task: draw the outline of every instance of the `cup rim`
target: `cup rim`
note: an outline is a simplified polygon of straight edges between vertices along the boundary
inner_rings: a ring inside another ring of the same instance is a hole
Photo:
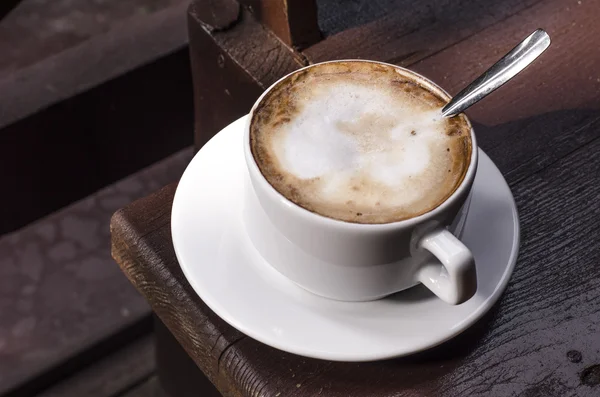
[[[250,144],[250,125],[255,111],[266,95],[276,86],[293,75],[307,69],[330,63],[353,62],[360,62],[380,64],[396,68],[408,73],[427,88],[442,95],[445,99],[449,100],[453,97],[433,81],[414,71],[400,66],[384,62],[359,59],[340,59],[312,64],[301,68],[287,74],[276,81],[263,92],[255,102],[247,116],[244,133],[244,153],[247,167],[249,172],[254,175],[253,179],[260,184],[263,191],[275,196],[280,203],[287,207],[289,211],[295,211],[301,216],[305,217],[310,221],[323,226],[336,227],[348,230],[360,230],[383,231],[395,229],[402,227],[413,227],[443,212],[459,197],[467,193],[475,176],[478,159],[478,148],[473,127],[468,117],[464,115],[471,137],[471,153],[469,165],[462,181],[452,194],[436,207],[420,215],[410,218],[393,222],[372,224],[362,223],[355,223],[332,218],[307,210],[284,196],[270,184],[262,173],[251,151]]]

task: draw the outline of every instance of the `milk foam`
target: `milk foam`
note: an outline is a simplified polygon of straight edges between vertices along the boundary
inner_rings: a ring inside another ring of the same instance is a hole
[[[449,139],[444,133],[446,127],[438,109],[431,110],[415,109],[414,100],[399,101],[397,95],[393,97],[377,87],[372,88],[349,83],[330,87],[318,93],[307,103],[291,122],[283,126],[274,146],[274,153],[284,170],[301,179],[319,178],[321,182],[315,193],[324,200],[334,203],[345,203],[351,199],[358,207],[377,204],[388,206],[407,206],[420,199],[427,191],[414,183],[415,178],[423,177],[439,156],[448,157],[443,143]],[[371,185],[369,191],[356,192],[353,188],[358,178],[362,184]],[[436,175],[430,175],[431,183],[436,183]]]
[[[389,66],[350,61],[318,66],[285,82],[267,94],[253,116],[250,135],[252,152],[262,173],[272,186],[290,200],[309,210],[331,218],[360,223],[386,223],[413,217],[433,209],[446,199],[460,183],[468,166],[471,148],[468,122],[460,116],[450,120],[441,116],[441,108],[445,100],[418,84],[409,72]]]

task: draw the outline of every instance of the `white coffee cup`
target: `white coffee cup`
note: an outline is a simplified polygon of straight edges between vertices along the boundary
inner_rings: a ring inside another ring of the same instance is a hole
[[[249,176],[247,184],[243,219],[249,236],[257,250],[270,265],[300,286],[318,295],[344,301],[364,301],[377,299],[422,283],[440,298],[450,304],[459,304],[471,298],[476,290],[476,271],[473,256],[469,249],[455,236],[468,209],[468,198],[477,169],[477,149],[474,132],[470,129],[472,146],[470,162],[464,178],[452,195],[437,207],[426,213],[406,220],[383,224],[363,224],[344,222],[313,213],[293,203],[272,187],[262,174],[253,156],[250,146],[250,125],[253,113],[268,92],[277,84],[293,75],[296,71],[278,81],[263,93],[250,112],[244,135],[244,150]],[[443,97],[451,98],[445,91],[424,77],[409,71],[419,84]]]

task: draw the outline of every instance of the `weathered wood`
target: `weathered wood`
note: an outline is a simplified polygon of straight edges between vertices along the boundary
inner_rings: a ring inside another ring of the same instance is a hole
[[[483,30],[468,40],[456,44],[415,65],[417,69],[452,91],[461,87],[460,83],[483,71],[488,65],[476,65],[482,59],[492,62],[532,30],[531,23],[542,21],[559,49],[568,46],[581,58],[575,66],[561,51],[549,51],[540,62],[527,71],[535,83],[527,90],[526,73],[489,98],[473,111],[479,143],[499,166],[512,188],[520,211],[522,228],[521,255],[508,289],[494,309],[481,321],[462,335],[435,349],[403,359],[361,364],[337,363],[307,359],[273,349],[244,336],[225,324],[194,295],[178,267],[171,245],[169,217],[174,185],[115,214],[112,225],[114,257],[197,365],[225,395],[363,396],[367,395],[398,396],[434,395],[438,396],[596,396],[600,389],[600,268],[596,264],[600,258],[599,202],[600,146],[600,90],[580,76],[594,76],[600,62],[594,49],[600,28],[593,23],[595,16],[600,15],[600,2],[553,1],[538,4]],[[467,67],[457,60],[465,59],[470,44],[474,49]],[[383,56],[389,48],[382,45],[379,54]],[[499,111],[503,103],[509,110]]]
[[[249,7],[256,19],[267,27],[273,32],[286,44],[300,49],[317,42],[321,39],[321,34],[317,20],[317,7],[316,0],[240,0],[241,3]]]
[[[600,64],[600,53],[591,49],[596,48],[600,30],[596,20],[600,12],[600,1],[567,0],[563,1],[544,1],[442,52],[410,67],[436,81],[452,94],[456,93],[496,61],[504,54],[535,29],[541,27],[547,30],[552,39],[552,45],[536,62],[502,88],[471,108],[467,113],[476,121],[491,125],[507,122],[551,111],[570,109],[598,109],[600,105],[600,74],[597,69]],[[535,92],[535,97],[528,101],[523,101],[522,97],[530,98],[531,92]],[[460,68],[460,73],[455,72]]]
[[[489,320],[479,324],[467,334],[421,356],[381,363],[365,364],[324,363],[314,360],[304,360],[265,347],[250,338],[243,339],[223,355],[221,362],[232,383],[238,384],[247,396],[263,388],[286,395],[293,394],[298,383],[304,390],[295,394],[310,396],[320,394],[331,396],[372,395],[507,396],[511,395],[554,396],[595,396],[600,384],[581,380],[584,369],[600,363],[600,285],[597,281],[600,270],[595,264],[600,256],[600,250],[595,242],[600,236],[597,220],[600,210],[595,198],[600,196],[600,162],[597,158],[600,142],[597,134],[598,126],[588,125],[589,134],[596,133],[596,140],[542,170],[530,169],[527,177],[520,175],[521,182],[516,185],[509,175],[520,212],[523,238],[519,262],[509,288]],[[575,365],[568,360],[568,351],[581,352],[588,359]],[[535,156],[537,147],[531,146],[528,155]],[[514,140],[525,143],[528,139],[523,136]],[[532,125],[529,120],[522,125]]]
[[[225,30],[238,21],[241,8],[239,3],[235,0],[194,0],[191,7],[197,20],[201,22],[204,28],[210,32],[222,30]]]
[[[318,16],[318,21],[320,29],[326,37],[354,27],[366,24],[384,17],[398,10],[404,10],[409,13],[411,8],[415,6],[416,2],[409,0],[354,0],[350,1],[328,0],[317,0]],[[420,0],[418,4],[424,3],[435,4],[440,0]]]
[[[476,123],[478,144],[492,155],[500,169],[514,183],[536,170],[541,169],[588,142],[598,137],[600,100],[600,78],[595,71],[600,63],[600,53],[586,50],[595,46],[596,38],[600,32],[595,22],[595,15],[600,14],[600,1],[580,3],[574,0],[566,2],[542,2],[470,38],[410,67],[437,82],[452,94],[456,93],[534,29],[542,25],[549,33],[553,42],[550,48],[532,65],[502,88],[471,108],[467,112]],[[572,66],[562,50],[568,46],[578,61],[577,66]],[[464,59],[459,65],[448,67],[458,58]],[[532,147],[536,153],[531,155]]]
[[[574,109],[547,113],[512,122],[489,127],[481,124],[475,124],[480,146],[492,157],[511,185],[515,185],[528,176],[550,165],[554,162],[592,141],[600,136],[600,111],[591,109],[581,110]]]
[[[143,337],[82,369],[72,376],[65,378],[59,383],[36,395],[36,397],[110,397],[120,395],[133,387],[137,389],[134,385],[145,384],[152,376],[156,368],[154,342],[154,337],[150,334]]]
[[[190,51],[193,74],[194,95],[195,145],[198,149],[217,132],[235,119],[246,113],[262,91],[282,76],[302,66],[299,55],[282,43],[259,23],[255,21],[247,10],[242,9],[236,21],[231,21],[226,29],[212,31],[203,20],[206,10],[201,9],[202,2],[191,4],[188,14],[188,23],[190,42]],[[225,21],[225,17],[213,17],[214,18]],[[249,44],[253,47],[250,51]]]
[[[135,333],[149,313],[149,307],[130,285],[114,263],[107,249],[109,245],[109,220],[115,210],[138,198],[143,197],[163,185],[178,179],[191,157],[190,148],[101,190],[93,195],[23,229],[0,238],[0,375],[0,394],[25,387],[41,387],[55,381],[57,370],[61,376],[75,368],[69,362],[83,359],[76,356],[87,354],[98,355],[98,344],[119,334]],[[37,379],[33,384],[25,385],[31,379]],[[111,347],[102,345],[103,351]]]
[[[219,364],[221,353],[245,335],[228,325],[211,311],[198,297],[186,281],[176,260],[171,239],[170,222],[171,205],[176,185],[172,184],[145,198],[137,201],[134,204],[116,212],[111,221],[111,232],[113,236],[112,254],[132,283],[137,286],[145,286],[139,290],[149,302],[154,311],[165,324],[169,324],[172,333],[189,354],[191,348],[194,353],[189,355],[203,371],[211,382],[217,386],[222,393],[226,395],[228,384],[219,383]],[[130,239],[141,231],[140,227],[145,229],[144,243],[140,238]],[[149,237],[160,243],[147,245],[145,240]],[[169,284],[168,291],[163,290],[162,286]],[[175,309],[177,302],[184,304]],[[152,258],[151,262],[146,261],[148,257]]]
[[[313,63],[336,59],[358,58],[382,61],[403,65],[408,65],[433,54],[472,35],[493,24],[500,23],[508,17],[540,1],[541,0],[510,0],[504,1],[470,0],[464,1],[438,0],[405,3],[401,4],[384,17],[373,22],[346,30],[330,37],[303,51],[309,61]],[[462,63],[462,56],[453,59],[453,63]]]
[[[582,370],[599,362],[600,301],[600,268],[594,265],[600,255],[600,250],[594,243],[600,236],[596,221],[600,208],[593,200],[600,192],[597,176],[600,172],[600,163],[595,155],[600,148],[599,138],[542,170],[534,169],[513,188],[522,215],[523,241],[519,263],[508,290],[496,310],[463,335],[434,350],[406,359],[367,364],[344,364],[305,359],[267,347],[247,337],[235,338],[224,336],[231,342],[215,345],[214,325],[204,323],[209,312],[202,303],[171,294],[169,290],[189,288],[176,264],[164,247],[152,259],[152,270],[131,267],[132,260],[121,261],[126,272],[135,271],[137,285],[203,371],[214,375],[214,364],[219,368],[217,385],[224,394],[230,392],[236,395],[271,394],[312,396],[321,393],[332,396],[365,395],[366,391],[371,395],[441,395],[448,396],[471,395],[509,395],[522,393],[550,396],[593,396],[598,391],[580,381]],[[165,235],[169,228],[170,196],[163,193],[145,200],[153,200],[136,209],[137,203],[131,205],[128,227],[145,236],[143,244],[146,250],[165,244]],[[114,236],[113,245],[122,239],[139,255],[134,259],[148,266],[150,257],[143,258],[133,236],[124,232]],[[161,283],[143,281],[152,271],[164,273],[169,270],[175,279]],[[576,366],[568,360],[567,351],[580,351],[586,359]],[[154,213],[160,211],[163,231],[155,221],[149,224],[141,214],[153,210],[149,219],[155,219]],[[208,347],[218,358],[211,364],[202,359]],[[197,318],[196,312],[200,308],[208,311]],[[197,328],[190,333],[190,323],[195,323]],[[535,147],[531,147],[529,155],[535,155]],[[571,194],[572,200],[563,200]]]

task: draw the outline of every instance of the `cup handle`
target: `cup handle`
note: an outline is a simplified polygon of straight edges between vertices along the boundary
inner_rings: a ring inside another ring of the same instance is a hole
[[[422,235],[416,246],[419,251],[427,250],[437,258],[441,264],[430,259],[420,266],[417,272],[417,279],[441,299],[450,304],[457,305],[466,301],[475,294],[477,287],[477,281],[475,263],[471,251],[458,239],[450,232],[444,228],[439,227]]]

